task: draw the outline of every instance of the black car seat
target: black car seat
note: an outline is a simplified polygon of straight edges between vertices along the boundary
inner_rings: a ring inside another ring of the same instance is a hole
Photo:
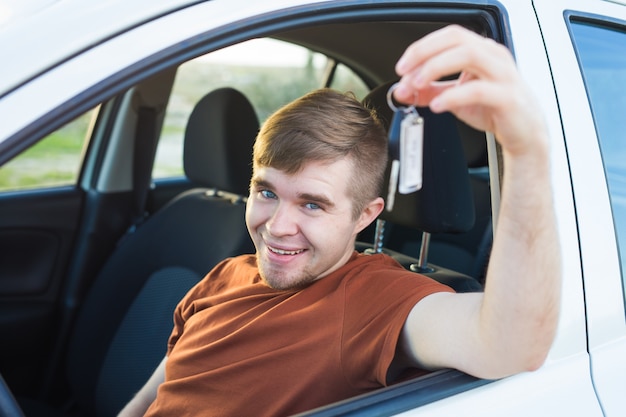
[[[147,380],[165,354],[167,338],[172,328],[172,311],[183,295],[217,263],[227,257],[255,251],[245,225],[245,203],[251,171],[251,159],[253,143],[259,127],[258,117],[246,96],[231,88],[221,88],[207,94],[198,102],[189,118],[184,139],[184,170],[188,178],[202,187],[182,193],[148,219],[133,233],[125,238],[105,264],[91,289],[77,318],[69,344],[65,368],[74,403],[73,415],[98,416],[115,416]],[[26,415],[34,415],[25,407]]]
[[[435,114],[427,108],[418,108],[419,113],[424,119],[424,137],[423,186],[418,192],[406,195],[397,194],[393,210],[382,212],[377,222],[378,230],[360,236],[357,248],[362,249],[368,245],[363,240],[374,243],[370,250],[383,250],[414,271],[424,273],[451,286],[459,292],[480,291],[482,287],[480,281],[455,264],[457,241],[450,242],[441,236],[463,236],[473,231],[482,237],[484,226],[476,224],[476,209],[475,196],[472,179],[468,170],[466,154],[456,118],[449,113]],[[363,103],[376,111],[384,126],[388,129],[393,114],[387,102],[387,92],[394,82],[388,82],[374,89],[364,98]],[[473,250],[473,242],[465,243],[462,237],[458,239]],[[474,133],[468,126],[464,134]]]
[[[484,135],[472,129],[463,123],[456,121],[456,125],[460,136],[468,168],[470,184],[473,196],[475,219],[474,226],[464,232],[453,233],[449,232],[433,233],[430,238],[429,258],[431,262],[442,265],[471,276],[484,284],[485,276],[493,238],[491,199],[491,195],[486,141]],[[421,243],[412,231],[406,228],[393,228],[391,232],[393,240],[404,254],[419,254]]]

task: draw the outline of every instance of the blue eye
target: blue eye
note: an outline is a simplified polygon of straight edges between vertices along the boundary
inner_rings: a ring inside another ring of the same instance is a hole
[[[276,197],[276,196],[272,191],[268,190],[261,190],[260,193],[264,198],[269,199],[275,199]]]
[[[307,209],[314,210],[318,210],[322,208],[317,204],[313,203],[312,203],[306,203],[305,206]]]

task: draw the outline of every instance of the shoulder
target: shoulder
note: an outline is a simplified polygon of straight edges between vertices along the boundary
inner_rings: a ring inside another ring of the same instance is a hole
[[[384,298],[390,302],[394,299],[408,297],[416,301],[429,294],[442,291],[449,292],[450,288],[424,275],[407,270],[390,256],[383,254],[359,254],[351,259],[345,266],[344,284],[350,297],[356,295],[379,299]]]
[[[187,304],[191,303],[195,300],[201,298],[217,293],[233,286],[244,285],[253,282],[258,274],[258,272],[255,255],[242,255],[235,257],[227,258],[215,265],[186,295],[182,300],[182,304]]]
[[[231,273],[235,272],[248,273],[252,272],[256,273],[257,269],[256,256],[251,254],[246,254],[238,256],[227,258],[219,263],[207,274],[205,278],[208,278],[225,273]]]
[[[381,277],[407,277],[409,278],[417,276],[424,277],[406,269],[393,258],[385,254],[363,254],[359,253],[354,255],[343,267],[343,275],[346,277],[353,277],[361,279],[366,278],[370,278],[375,279]]]
[[[405,269],[394,259],[390,256],[384,253],[370,254],[359,253],[355,252],[351,259],[343,266],[351,270],[359,269],[360,270],[373,268],[376,270],[395,270],[409,272]]]

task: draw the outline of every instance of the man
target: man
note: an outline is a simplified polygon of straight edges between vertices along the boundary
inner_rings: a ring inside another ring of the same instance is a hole
[[[484,293],[454,294],[448,288],[416,274],[408,273],[384,255],[358,255],[353,250],[356,234],[374,220],[385,206],[379,195],[386,152],[384,133],[374,118],[354,100],[328,90],[314,92],[281,109],[268,120],[257,137],[246,220],[257,253],[224,261],[184,297],[175,312],[175,327],[168,345],[168,354],[148,382],[123,411],[122,415],[150,415],[288,415],[389,384],[392,370],[455,368],[482,378],[497,378],[538,368],[545,359],[555,334],[560,300],[560,261],[550,187],[548,138],[542,117],[518,74],[511,55],[504,47],[458,27],[448,27],[411,44],[395,68],[402,79],[394,94],[400,102],[430,106],[434,112],[449,111],[477,129],[493,132],[503,149],[504,171],[501,207]],[[435,80],[460,72],[458,81],[442,83]]]

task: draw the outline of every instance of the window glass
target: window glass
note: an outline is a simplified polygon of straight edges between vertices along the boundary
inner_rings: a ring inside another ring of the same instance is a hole
[[[9,191],[60,186],[75,185],[78,179],[82,162],[83,150],[90,132],[91,121],[96,113],[95,109],[82,115],[44,138],[5,164],[0,167],[0,191]]]
[[[208,92],[221,87],[234,87],[247,96],[253,105],[261,123],[272,113],[280,107],[310,91],[325,85],[327,68],[332,62],[325,56],[302,47],[271,39],[255,39],[214,52],[187,62],[179,67],[166,112],[164,124],[158,146],[152,177],[159,178],[183,175],[182,160],[182,147],[185,125],[194,105]],[[364,96],[366,88],[362,81],[345,66],[339,66],[340,70],[336,71],[332,87]]]
[[[574,41],[584,78],[598,136],[609,189],[616,233],[618,241],[622,271],[626,265],[626,28],[605,27],[587,23],[572,23],[572,29]]]
[[[331,82],[330,87],[342,91],[349,91],[355,94],[355,95],[360,101],[368,94],[370,90],[360,77],[357,76],[353,71],[343,64],[339,64],[335,72],[333,80]]]

